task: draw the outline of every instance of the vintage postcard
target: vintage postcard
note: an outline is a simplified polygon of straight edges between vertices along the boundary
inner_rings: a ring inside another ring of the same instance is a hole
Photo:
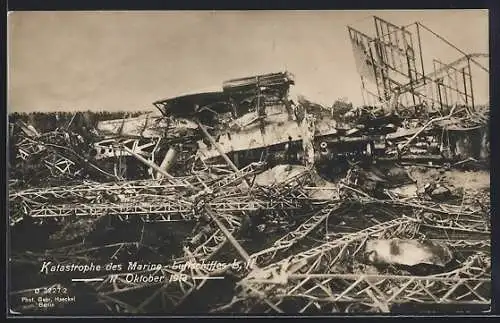
[[[487,10],[335,10],[327,11],[17,11],[8,14],[8,223],[8,308],[10,316],[141,315],[202,315],[420,313],[488,313],[491,306],[489,91],[489,35]]]

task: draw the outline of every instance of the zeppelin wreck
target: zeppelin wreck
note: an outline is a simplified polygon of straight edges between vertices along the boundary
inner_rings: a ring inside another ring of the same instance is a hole
[[[342,101],[326,107],[303,96],[292,97],[290,89],[299,81],[292,73],[283,71],[223,81],[218,92],[197,93],[155,101],[154,111],[117,119],[98,120],[82,112],[73,114],[69,120],[53,119],[42,131],[39,118],[10,117],[9,217],[11,242],[10,267],[10,310],[25,314],[95,314],[250,313],[324,313],[489,311],[491,300],[489,161],[489,105],[478,103],[474,69],[488,76],[489,70],[479,61],[488,54],[466,54],[420,22],[402,28],[375,16],[373,36],[349,26],[346,35],[350,40],[365,104],[355,107]],[[429,70],[421,35],[427,33],[459,53],[460,58],[446,63],[430,56],[434,69]],[[20,300],[52,294],[55,289],[76,297],[77,302],[62,302],[43,308]],[[73,271],[40,272],[40,264],[46,262],[60,267],[76,265]],[[82,274],[78,267],[93,264],[93,270]]]

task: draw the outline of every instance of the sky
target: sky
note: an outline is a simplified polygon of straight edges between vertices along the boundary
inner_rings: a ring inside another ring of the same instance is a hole
[[[362,104],[360,77],[357,73],[346,25],[374,34],[373,14],[398,25],[407,25],[418,21],[446,38],[466,53],[489,53],[488,12],[483,10],[370,11],[176,11],[66,12],[10,12],[8,16],[8,108],[10,112],[98,110],[119,111],[154,110],[152,102],[189,93],[221,90],[223,81],[228,79],[287,70],[295,75],[296,81],[295,91],[321,104],[330,105],[338,98],[345,97],[356,105]],[[424,54],[443,56],[448,61],[447,49],[438,50],[431,44],[426,48],[422,39]]]

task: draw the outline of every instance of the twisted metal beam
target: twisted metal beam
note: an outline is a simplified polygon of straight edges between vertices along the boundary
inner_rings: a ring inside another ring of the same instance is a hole
[[[331,268],[342,256],[349,248],[356,247],[350,254],[353,255],[357,253],[368,238],[379,237],[377,238],[399,236],[405,234],[414,234],[418,229],[419,223],[414,219],[405,217],[382,223],[354,233],[348,234],[334,241],[327,242],[309,250],[286,258],[278,262],[269,265],[263,268],[252,271],[239,284],[244,290],[251,293],[258,285],[260,290],[271,288],[276,281],[281,281],[291,274],[298,272],[310,273],[325,268]]]
[[[286,234],[274,242],[272,246],[250,255],[251,260],[259,265],[267,262],[271,259],[276,259],[279,254],[283,254],[293,246],[304,238],[317,228],[322,223],[340,206],[335,204],[333,205],[322,209],[302,223],[293,231]]]
[[[92,283],[98,293],[98,297],[101,303],[119,305],[130,313],[139,313],[146,312],[149,304],[160,301],[163,311],[171,312],[180,305],[195,291],[200,289],[210,278],[223,279],[222,274],[229,270],[239,270],[245,265],[241,262],[235,262],[226,266],[215,266],[221,262],[213,261],[213,268],[198,264],[205,264],[216,254],[228,240],[226,235],[217,226],[212,225],[210,231],[201,242],[190,251],[188,247],[184,249],[185,256],[170,263],[150,270],[120,273],[103,277],[103,281],[99,283]],[[120,298],[128,293],[137,290],[149,290],[149,295],[138,304],[132,304]],[[233,217],[227,214],[220,217],[220,221],[224,223],[231,234],[239,230],[241,223]],[[160,281],[143,283],[135,281],[131,278],[141,276],[141,275],[155,277]],[[171,277],[185,277],[179,280],[173,281]]]
[[[110,194],[114,194],[137,195],[147,193],[152,193],[163,194],[171,192],[176,192],[180,189],[186,188],[188,186],[171,184],[156,180],[142,180],[138,181],[128,181],[105,183],[86,183],[78,185],[68,186],[63,186],[40,188],[35,188],[18,191],[10,192],[8,197],[12,201],[24,201],[35,204],[38,203],[68,201],[87,201],[96,199],[100,197],[105,193]]]
[[[491,259],[479,253],[468,258],[461,267],[446,273],[429,276],[415,276],[368,274],[363,273],[349,274],[332,274],[328,273],[314,274],[293,274],[288,277],[287,285],[276,292],[271,298],[279,301],[274,304],[274,308],[291,299],[299,300],[303,306],[298,312],[303,312],[313,304],[317,306],[322,303],[359,303],[382,312],[388,312],[393,304],[413,303],[441,305],[445,304],[468,305],[474,304],[491,305],[491,278],[489,270]]]

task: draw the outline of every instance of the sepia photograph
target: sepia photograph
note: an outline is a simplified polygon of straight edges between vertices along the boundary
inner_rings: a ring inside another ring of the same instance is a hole
[[[7,156],[8,195],[7,270],[7,316],[170,316],[391,314],[478,314],[491,312],[491,288],[489,28],[488,10],[445,9],[440,10],[122,11],[12,11],[8,13]]]

